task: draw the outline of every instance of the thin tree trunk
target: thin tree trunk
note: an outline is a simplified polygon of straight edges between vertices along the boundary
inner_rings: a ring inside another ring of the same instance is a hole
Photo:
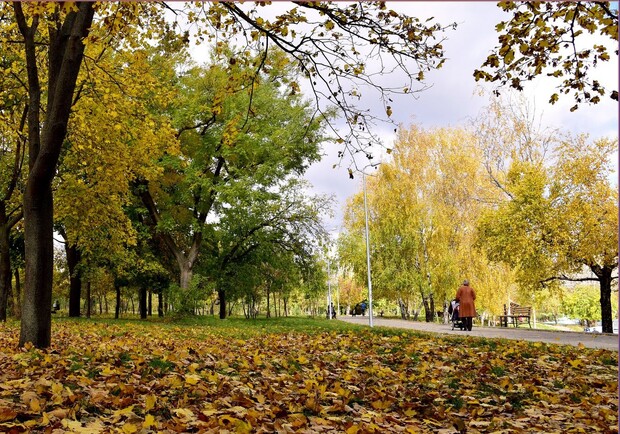
[[[19,268],[16,268],[14,272],[15,280],[14,308],[13,314],[16,319],[21,319],[21,282]]]
[[[65,245],[65,249],[70,279],[69,304],[69,317],[80,317],[80,312],[81,290],[82,282],[79,267],[81,260],[81,253],[76,245],[69,245],[67,241]]]
[[[270,306],[270,288],[271,286],[268,282],[266,290],[267,306],[266,318],[270,318],[271,317]]]
[[[4,220],[0,226],[0,321],[5,322],[7,318],[7,311],[9,296],[11,289],[11,284],[12,276],[10,256],[10,242],[9,240],[10,228],[6,222],[6,217],[4,207],[4,203],[0,203],[0,219]]]
[[[158,293],[158,317],[160,317],[160,318],[164,316],[164,311],[163,294],[161,289]]]
[[[92,304],[91,293],[91,282],[89,279],[86,284],[86,299],[87,297],[86,304],[86,317],[90,319],[91,317]]]
[[[115,287],[116,293],[116,298],[115,315],[115,319],[119,319],[120,318],[121,304],[121,289],[120,285]]]
[[[152,290],[149,290],[148,293],[148,316],[152,316]]]
[[[226,317],[226,304],[225,291],[223,290],[218,290],[218,295],[220,303],[219,304],[219,318],[221,319],[225,319]]]

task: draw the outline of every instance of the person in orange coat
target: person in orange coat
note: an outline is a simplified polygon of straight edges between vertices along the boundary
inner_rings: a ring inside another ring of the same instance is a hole
[[[464,324],[466,330],[471,331],[472,327],[473,317],[476,316],[475,305],[475,300],[476,298],[475,291],[469,284],[469,280],[464,280],[462,285],[458,289],[455,298],[459,303],[459,318],[461,318]]]

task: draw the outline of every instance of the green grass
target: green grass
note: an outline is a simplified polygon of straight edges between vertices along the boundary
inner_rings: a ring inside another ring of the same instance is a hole
[[[137,318],[125,318],[117,319],[101,317],[94,317],[90,319],[82,318],[72,318],[64,317],[54,318],[54,322],[77,322],[84,321],[119,327],[147,327],[154,324],[166,328],[178,328],[181,335],[185,329],[195,331],[195,327],[203,327],[211,333],[239,338],[248,337],[264,334],[279,334],[292,332],[312,334],[327,332],[345,332],[353,330],[368,330],[366,326],[359,325],[316,317],[286,317],[247,319],[243,317],[231,317],[223,320],[212,316],[194,316],[181,318],[166,318],[151,317],[145,320]],[[378,334],[389,336],[400,332],[399,330],[383,329],[375,329]]]

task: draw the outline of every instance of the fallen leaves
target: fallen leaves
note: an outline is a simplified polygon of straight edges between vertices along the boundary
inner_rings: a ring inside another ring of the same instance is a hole
[[[155,324],[123,324],[63,322],[53,324],[53,347],[47,350],[17,349],[18,329],[7,324],[0,327],[0,432],[172,433],[177,432],[337,432],[356,433],[379,432],[563,432],[618,432],[617,352],[544,344],[453,338],[385,331],[259,334],[236,340],[201,327],[165,327]]]

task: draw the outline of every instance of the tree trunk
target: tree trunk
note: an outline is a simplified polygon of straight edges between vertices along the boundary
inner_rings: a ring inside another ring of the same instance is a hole
[[[191,282],[193,272],[192,269],[192,264],[186,261],[182,263],[179,263],[180,273],[180,288],[184,290],[188,289]]]
[[[19,346],[24,346],[28,341],[38,348],[47,348],[51,342],[51,319],[53,268],[53,202],[51,185],[41,185],[36,181],[29,178],[24,196],[25,248],[26,253],[25,264],[25,276],[21,326]]]
[[[408,308],[403,299],[401,298],[399,298],[399,307],[401,315],[401,319],[406,320],[408,319],[409,315]]]
[[[53,199],[51,185],[56,173],[60,152],[66,135],[75,87],[84,52],[83,38],[87,36],[92,23],[94,13],[93,2],[77,3],[77,11],[68,12],[61,27],[49,27],[48,57],[46,65],[48,78],[46,107],[43,120],[41,114],[41,87],[39,79],[39,65],[36,42],[39,20],[28,22],[18,1],[13,6],[18,27],[23,39],[28,81],[28,126],[29,172],[23,197],[25,248],[25,279],[19,347],[31,342],[37,348],[47,348],[51,343],[51,313],[53,266]]]
[[[221,319],[225,319],[226,317],[226,304],[225,291],[223,290],[218,290],[219,304],[219,318]]]
[[[149,290],[148,293],[148,316],[152,316],[152,290]]]
[[[116,298],[115,315],[115,319],[119,319],[120,315],[121,303],[121,289],[120,285],[115,287],[116,293]]]
[[[7,318],[7,309],[10,291],[12,276],[10,256],[10,244],[9,240],[10,228],[4,221],[0,226],[0,321],[5,322]],[[3,205],[1,210],[0,208],[1,217],[6,220]]]
[[[90,319],[91,318],[92,308],[91,287],[91,282],[89,279],[86,284],[86,299],[87,297],[86,304],[86,317]]]
[[[67,241],[65,249],[70,279],[69,304],[69,317],[80,317],[81,288],[82,282],[80,273],[78,268],[81,261],[81,253],[76,245],[69,245]]]
[[[270,284],[268,284],[266,289],[267,305],[266,318],[270,318],[271,314],[270,309]],[[274,308],[275,310],[275,305]],[[275,317],[275,314],[274,315]]]
[[[16,268],[14,272],[15,280],[14,308],[13,314],[16,319],[21,319],[21,282],[19,268]]]
[[[611,303],[611,292],[612,272],[615,267],[603,266],[590,266],[591,269],[599,280],[600,288],[601,323],[603,333],[613,333],[613,317]]]
[[[160,318],[164,316],[164,311],[163,294],[162,290],[160,290],[157,295],[158,295],[158,317],[160,317]]]
[[[146,319],[147,317],[147,291],[146,287],[141,287],[139,290],[139,304],[140,318],[142,319]]]

